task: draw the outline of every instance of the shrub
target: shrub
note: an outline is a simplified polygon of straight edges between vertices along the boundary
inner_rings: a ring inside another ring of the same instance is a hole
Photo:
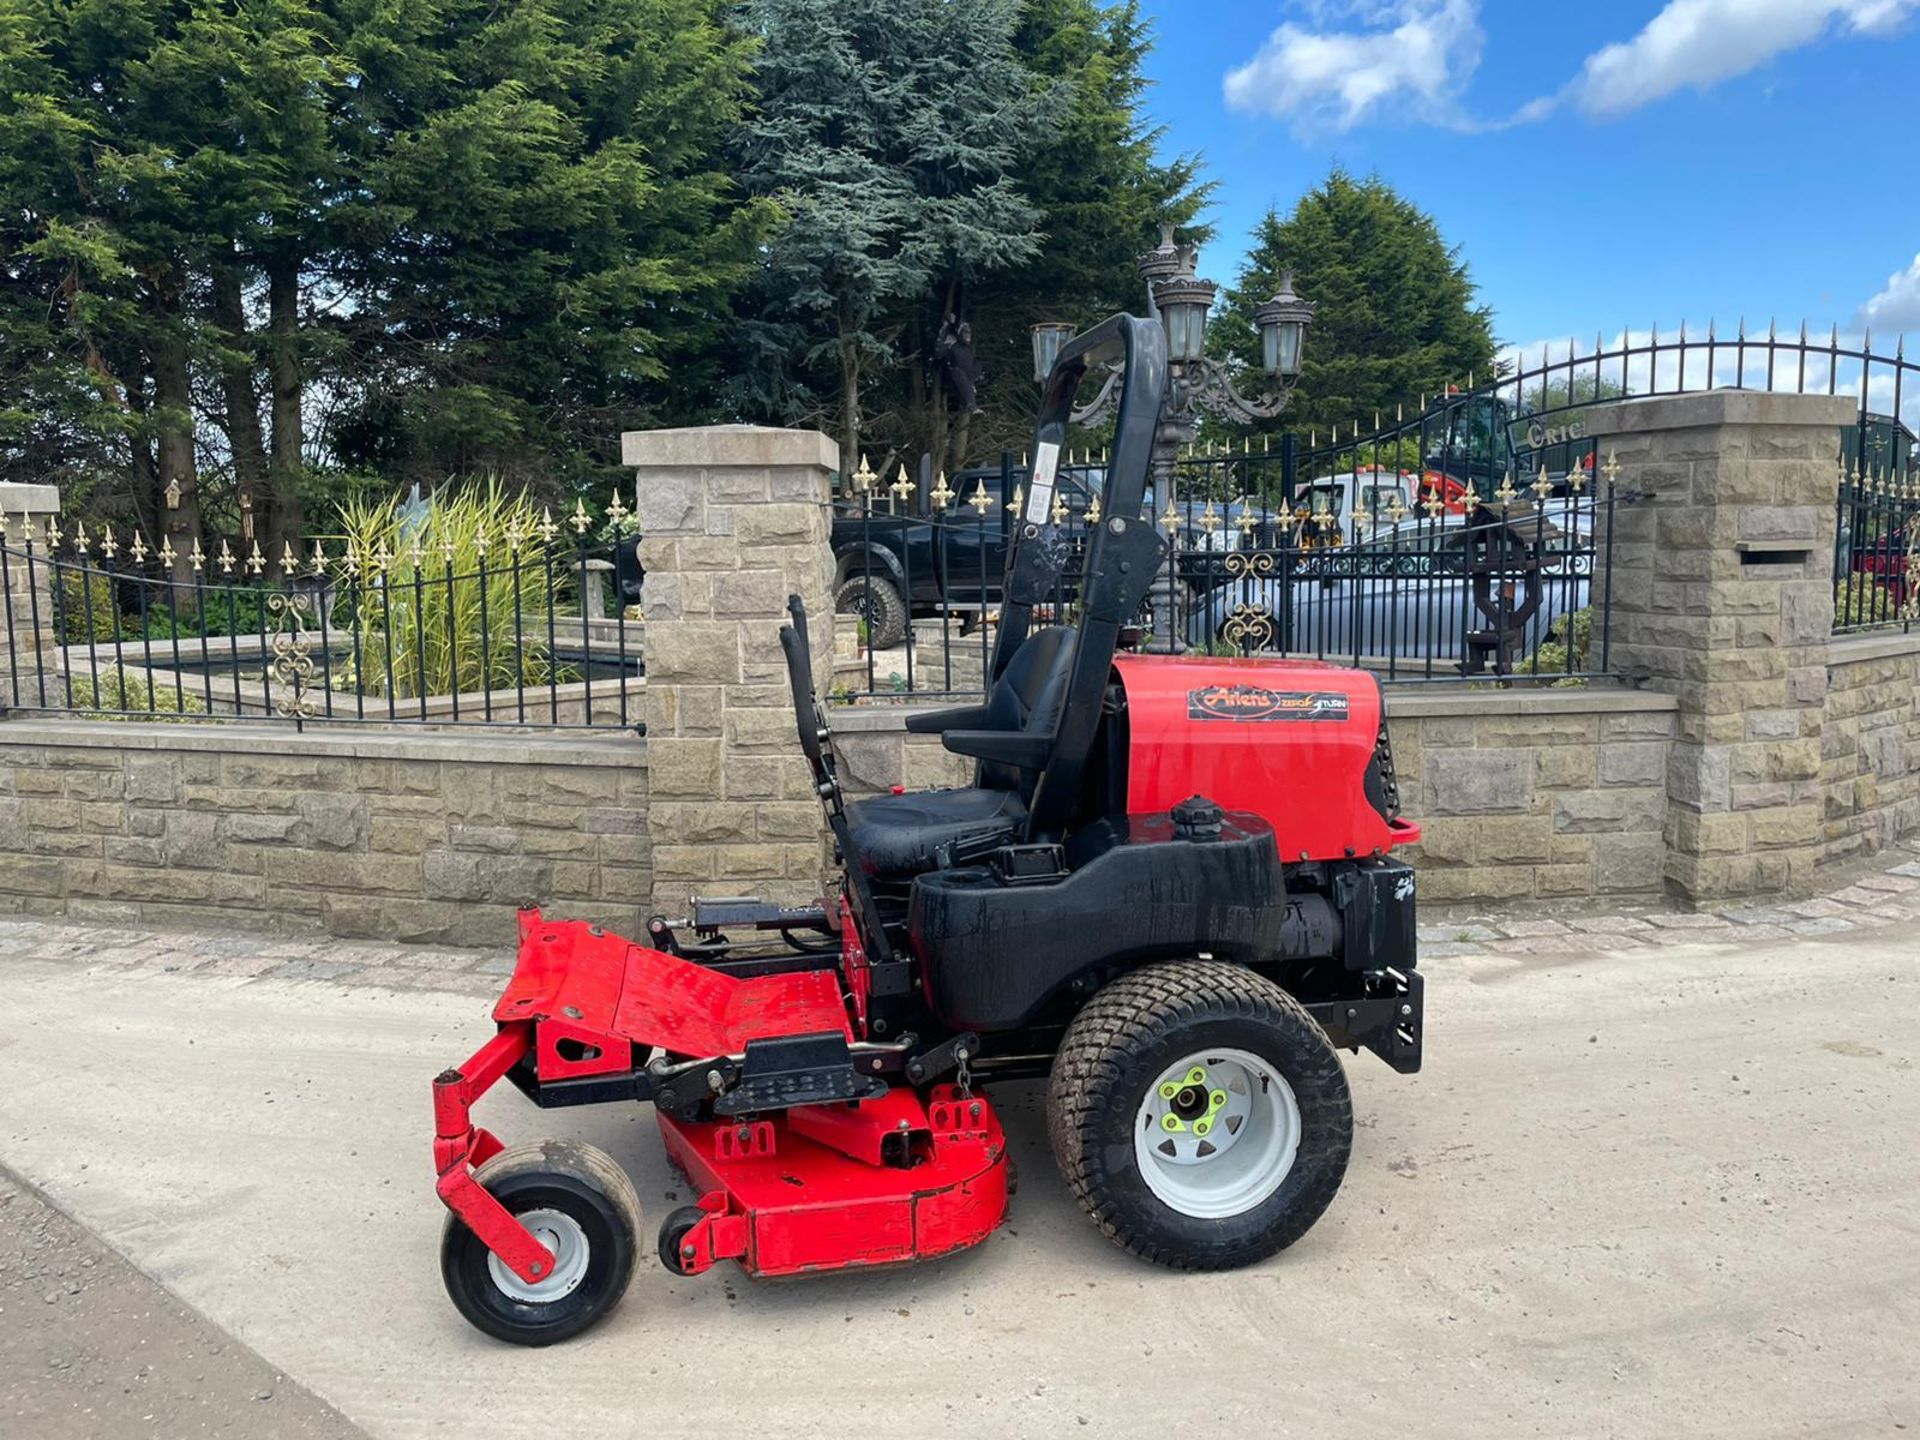
[[[88,642],[112,642],[119,633],[120,617],[116,603],[113,578],[88,571],[61,569],[59,575],[58,617],[61,644],[82,646]]]
[[[168,685],[155,686],[143,674],[115,665],[99,670],[95,676],[73,675],[68,681],[72,710],[87,718],[114,720],[150,719],[184,723],[187,716],[207,713],[207,706],[201,698]]]
[[[1894,622],[1904,618],[1893,591],[1867,574],[1849,573],[1836,592],[1834,624],[1839,625],[1857,625]]]
[[[1549,638],[1540,645],[1534,655],[1514,668],[1515,675],[1544,675],[1586,671],[1590,666],[1593,623],[1593,612],[1590,606],[1556,620],[1549,631]],[[1563,685],[1581,685],[1583,681],[1571,677],[1554,682]],[[1567,637],[1571,628],[1571,655]]]
[[[353,563],[335,562],[341,584],[329,629],[354,640],[354,653],[330,671],[333,687],[368,694],[405,698],[542,684],[555,677],[547,647],[539,637],[569,568],[562,559],[549,570],[539,530],[541,514],[524,494],[509,494],[494,480],[436,494],[429,510],[407,510],[397,498],[378,503],[350,502],[341,513],[342,525]],[[509,539],[518,536],[518,563]]]

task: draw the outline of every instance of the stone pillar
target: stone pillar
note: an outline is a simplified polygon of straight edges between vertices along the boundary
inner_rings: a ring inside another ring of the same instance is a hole
[[[0,483],[0,512],[5,518],[5,595],[0,617],[6,619],[4,649],[0,651],[0,710],[17,705],[33,707],[42,704],[43,679],[58,672],[46,526],[60,512],[58,488],[50,485]],[[30,538],[33,554],[31,565],[24,553]]]
[[[832,657],[831,477],[838,467],[838,447],[823,433],[751,426],[717,426],[623,434],[623,463],[634,467],[643,564],[651,843],[655,911],[684,916],[690,897],[755,895],[785,903],[808,903],[823,894],[826,831],[801,750],[779,635],[789,593],[798,593],[808,608],[817,692],[826,695]]]
[[[1809,886],[1824,830],[1820,776],[1830,630],[1840,427],[1857,420],[1857,401],[1851,398],[1720,391],[1614,403],[1588,412],[1600,457],[1618,456],[1621,497],[1637,491],[1645,498],[1617,508],[1613,537],[1610,665],[1638,673],[1679,701],[1678,732],[1668,763],[1665,878],[1670,894],[1693,903],[1776,894]]]

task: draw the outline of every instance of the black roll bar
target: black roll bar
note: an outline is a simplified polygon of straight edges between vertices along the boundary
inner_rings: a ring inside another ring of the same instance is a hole
[[[1064,344],[1046,383],[1036,427],[1030,483],[1008,547],[999,632],[987,685],[1000,676],[1029,632],[1033,608],[1054,593],[1071,555],[1070,543],[1050,516],[1056,478],[1080,385],[1093,368],[1118,361],[1122,368],[1118,417],[1101,496],[1102,518],[1123,517],[1131,522],[1140,515],[1152,461],[1153,444],[1168,377],[1165,333],[1159,322],[1120,313]],[[1090,536],[1086,567],[1090,581],[1109,530],[1103,524]]]

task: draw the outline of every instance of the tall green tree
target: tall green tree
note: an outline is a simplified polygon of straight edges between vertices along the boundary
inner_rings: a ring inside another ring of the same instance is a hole
[[[92,494],[115,518],[163,528],[181,561],[214,529],[274,548],[300,528],[310,460],[403,481],[495,469],[556,490],[613,474],[620,428],[712,414],[730,290],[745,276],[772,208],[741,196],[723,152],[749,88],[749,43],[726,24],[722,0],[84,0],[0,0],[0,474],[61,481],[76,502]]]
[[[381,7],[356,0],[371,17],[345,37],[351,74],[339,105],[340,143],[360,184],[334,217],[341,247],[340,284],[353,303],[346,330],[363,368],[333,438],[345,460],[423,478],[484,468],[524,479],[585,482],[613,475],[620,429],[703,415],[711,408],[721,319],[773,212],[767,203],[743,203],[720,154],[748,91],[750,48],[710,0],[445,0]]]
[[[1283,419],[1254,428],[1269,433],[1369,426],[1376,412],[1389,421],[1400,403],[1411,405],[1449,384],[1492,374],[1495,349],[1490,310],[1479,301],[1467,266],[1430,217],[1376,176],[1359,180],[1338,168],[1301,199],[1287,218],[1271,210],[1256,231],[1250,254],[1209,331],[1211,352],[1257,368],[1260,350],[1252,310],[1275,293],[1283,271],[1293,271],[1297,292],[1316,303],[1298,386]]]
[[[840,435],[843,465],[857,466],[867,434],[862,405],[896,375],[903,347],[930,354],[926,310],[953,315],[966,287],[1031,260],[1040,247],[1039,215],[1013,174],[1057,114],[1060,96],[1026,72],[1013,49],[1018,0],[747,0],[739,19],[760,44],[755,66],[757,106],[740,139],[742,175],[754,193],[780,199],[788,221],[769,248],[746,327],[743,403],[781,418],[825,420]],[[897,448],[905,438],[896,425],[888,438]]]
[[[1146,298],[1134,262],[1155,243],[1162,223],[1177,224],[1186,238],[1203,244],[1213,231],[1194,222],[1215,187],[1203,179],[1198,155],[1160,156],[1166,134],[1147,114],[1150,85],[1143,68],[1154,38],[1136,0],[1027,0],[1014,44],[1028,70],[1063,87],[1070,100],[1056,128],[1016,174],[1040,214],[1046,236],[1033,260],[973,293],[971,315],[984,375],[982,409],[970,440],[974,456],[1029,444],[1037,392],[1031,374],[1030,325],[1042,321],[1063,321],[1085,327],[1120,311],[1143,313]]]

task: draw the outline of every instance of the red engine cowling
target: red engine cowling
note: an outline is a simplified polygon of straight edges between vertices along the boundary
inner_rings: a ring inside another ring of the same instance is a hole
[[[1419,828],[1396,817],[1379,683],[1364,671],[1312,661],[1121,654],[1114,663],[1126,695],[1129,736],[1127,811],[1134,814],[1162,811],[1198,793],[1231,810],[1252,811],[1272,823],[1283,861],[1334,860],[1378,853],[1419,840]]]

